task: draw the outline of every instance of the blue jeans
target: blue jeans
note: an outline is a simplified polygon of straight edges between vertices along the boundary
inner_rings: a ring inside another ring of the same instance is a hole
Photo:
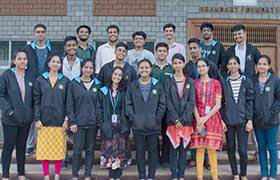
[[[183,147],[183,142],[181,138],[180,141],[180,146],[175,149],[173,148],[175,147],[171,146],[169,154],[170,169],[171,173],[171,177],[174,178],[183,178],[184,176],[186,165],[186,153],[187,149]]]
[[[268,177],[268,171],[267,154],[267,150],[269,151],[270,163],[270,172],[269,176],[272,177],[276,178],[277,174],[277,164],[278,158],[277,143],[278,135],[277,137],[278,131],[278,127],[279,126],[267,129],[261,129],[255,128],[255,133],[258,145],[258,147],[259,161],[261,169],[261,173],[263,177]]]

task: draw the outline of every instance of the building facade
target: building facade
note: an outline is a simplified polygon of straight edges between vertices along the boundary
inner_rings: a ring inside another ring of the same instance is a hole
[[[153,51],[154,43],[165,40],[162,28],[166,23],[174,23],[176,26],[176,41],[181,43],[186,44],[188,38],[195,36],[199,36],[199,24],[204,21],[208,21],[213,23],[215,27],[215,38],[224,43],[226,47],[233,43],[230,28],[233,24],[244,23],[248,28],[248,37],[250,42],[259,47],[262,52],[270,55],[273,60],[273,67],[279,75],[280,71],[280,0],[171,0],[83,0],[58,0],[54,1],[42,0],[23,0],[19,1],[15,0],[0,0],[0,69],[8,67],[12,53],[34,38],[33,31],[33,26],[38,23],[44,23],[47,27],[47,37],[55,46],[58,50],[63,51],[62,46],[62,41],[65,36],[70,35],[75,35],[76,28],[80,25],[85,24],[89,25],[92,29],[91,42],[97,47],[106,41],[106,27],[111,24],[117,24],[120,28],[120,40],[131,42],[132,40],[131,36],[133,32],[141,30],[146,32],[148,36],[147,41],[147,48]]]

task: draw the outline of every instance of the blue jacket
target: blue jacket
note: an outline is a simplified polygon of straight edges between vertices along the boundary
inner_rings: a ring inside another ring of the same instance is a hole
[[[0,107],[2,114],[2,122],[5,124],[18,126],[22,126],[25,124],[31,123],[33,118],[33,96],[32,98],[33,83],[26,74],[25,77],[25,96],[24,103],[22,100],[21,93],[16,77],[15,72],[15,68],[11,68],[2,73],[1,77],[0,78]]]
[[[78,127],[87,128],[93,128],[98,126],[97,121],[97,116],[96,112],[98,96],[97,97],[98,90],[101,86],[101,82],[95,78],[93,79],[94,81],[92,85],[89,90],[86,88],[80,78],[81,77],[77,77],[70,82],[68,87],[67,100],[67,115],[69,119],[70,125],[77,125]]]
[[[34,121],[38,121],[40,120],[42,122],[43,126],[57,126],[59,127],[63,125],[64,119],[67,114],[66,113],[66,95],[69,82],[68,78],[59,73],[57,82],[56,83],[54,87],[51,86],[49,79],[48,72],[46,72],[37,78],[34,87]]]

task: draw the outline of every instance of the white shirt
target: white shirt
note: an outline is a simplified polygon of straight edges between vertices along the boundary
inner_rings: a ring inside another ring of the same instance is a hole
[[[109,62],[110,62],[115,59],[115,48],[109,45],[108,41],[107,43],[104,44],[98,47],[96,55],[96,59],[95,64],[96,62],[96,68],[95,72],[98,73],[99,73],[100,69],[106,64]]]
[[[167,62],[170,64],[172,64],[172,56],[177,53],[179,53],[183,55],[185,59],[186,62],[186,50],[184,46],[182,44],[174,42],[170,48],[169,49],[167,58]]]
[[[243,73],[245,70],[246,54],[246,44],[245,42],[243,46],[240,46],[236,44],[235,49],[235,54],[238,58],[239,56],[240,62],[240,68]]]
[[[81,64],[82,60],[80,58],[76,57],[76,59],[72,67],[70,65],[67,59],[67,56],[65,56],[63,60],[63,65],[62,69],[63,75],[67,77],[69,80],[73,80],[75,78],[80,76],[81,70]]]

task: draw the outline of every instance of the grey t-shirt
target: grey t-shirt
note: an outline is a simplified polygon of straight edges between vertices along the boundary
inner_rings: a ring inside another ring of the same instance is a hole
[[[153,65],[156,61],[156,59],[153,53],[145,49],[142,51],[137,51],[134,49],[128,51],[128,54],[125,60],[127,62],[132,66],[133,66],[136,72],[137,72],[137,70],[138,62],[143,59],[148,59]]]
[[[38,59],[37,66],[40,74],[45,73],[43,72],[45,69],[46,63],[48,54],[48,50],[46,46],[45,48],[40,48],[36,47],[36,52]]]
[[[151,87],[151,81],[147,84],[142,84],[139,80],[139,86],[141,91],[143,95],[144,101],[147,102],[149,95],[149,94]]]

